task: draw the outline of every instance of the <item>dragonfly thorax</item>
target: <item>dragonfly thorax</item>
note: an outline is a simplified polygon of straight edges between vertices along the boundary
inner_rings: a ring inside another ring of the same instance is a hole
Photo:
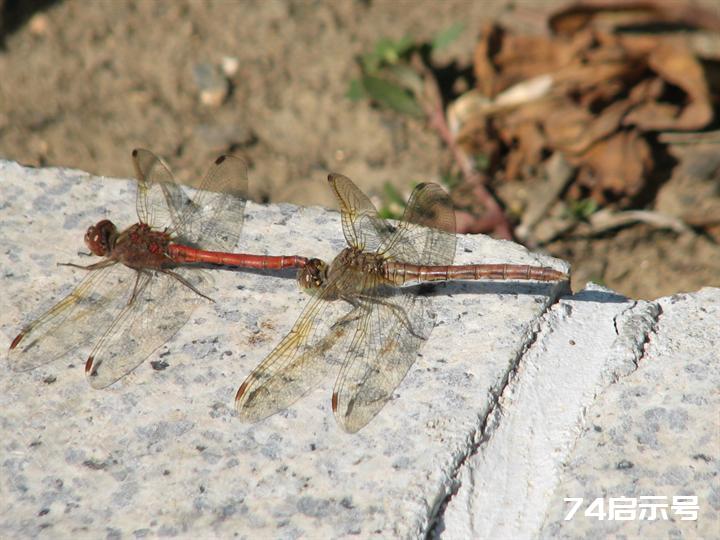
[[[114,246],[118,236],[117,227],[109,220],[102,220],[94,225],[89,227],[85,235],[84,240],[86,245],[95,256],[104,256],[108,255]]]
[[[131,268],[140,269],[153,269],[158,270],[167,266],[172,263],[166,252],[171,240],[169,233],[155,230],[147,224],[141,222],[131,226],[118,235],[109,256]]]
[[[382,274],[384,269],[385,258],[379,254],[366,252],[356,248],[346,248],[339,254],[333,262],[331,269],[336,266],[339,268],[351,268],[357,271],[367,274]]]

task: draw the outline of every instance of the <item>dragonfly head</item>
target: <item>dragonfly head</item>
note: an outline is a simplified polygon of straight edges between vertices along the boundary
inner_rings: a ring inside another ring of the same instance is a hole
[[[101,256],[105,256],[109,254],[113,247],[118,234],[116,226],[110,220],[103,220],[89,227],[85,235],[84,240],[86,245],[94,255]]]
[[[298,271],[297,279],[300,287],[303,289],[311,292],[321,288],[325,283],[327,279],[328,265],[320,259],[312,258]]]

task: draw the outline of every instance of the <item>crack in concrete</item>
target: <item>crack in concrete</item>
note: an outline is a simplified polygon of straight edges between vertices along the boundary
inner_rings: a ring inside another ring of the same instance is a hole
[[[490,389],[491,402],[486,414],[480,420],[478,428],[469,434],[463,453],[457,456],[448,474],[448,482],[429,510],[428,519],[428,528],[424,536],[427,540],[437,538],[443,532],[438,528],[443,522],[443,517],[449,504],[457,494],[462,485],[460,479],[463,470],[469,460],[476,455],[499,427],[502,416],[502,407],[500,400],[516,376],[524,357],[537,341],[544,326],[542,322],[565,295],[559,290],[538,317],[528,333],[526,341],[518,352],[504,376],[497,385]],[[613,318],[613,326],[617,337],[612,347],[617,353],[610,355],[630,360],[633,367],[627,370],[628,363],[618,364],[609,367],[610,380],[601,386],[605,387],[634,372],[645,355],[647,345],[655,334],[662,314],[661,306],[655,302],[633,301],[631,305]],[[572,306],[568,305],[567,317],[572,313]]]
[[[511,362],[509,368],[496,386],[490,388],[491,403],[485,415],[481,418],[479,427],[470,433],[466,440],[465,452],[461,453],[456,459],[449,472],[448,477],[449,482],[445,485],[445,489],[438,494],[435,501],[429,508],[427,523],[428,528],[423,536],[428,540],[439,538],[441,531],[437,527],[442,522],[447,506],[459,491],[461,484],[459,477],[468,460],[477,454],[482,446],[499,427],[502,410],[500,399],[516,375],[523,358],[536,342],[543,327],[542,322],[561,299],[572,294],[567,284],[561,284],[553,293],[543,311],[537,317],[526,335],[527,339]]]

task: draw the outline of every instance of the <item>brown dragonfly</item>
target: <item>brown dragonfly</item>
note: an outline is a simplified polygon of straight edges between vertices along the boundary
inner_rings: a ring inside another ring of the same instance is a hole
[[[38,318],[25,326],[10,344],[8,359],[11,368],[16,371],[31,370],[59,358],[85,344],[96,341],[84,367],[90,383],[96,389],[108,386],[134,369],[156,349],[169,339],[186,323],[197,304],[209,298],[206,293],[213,283],[209,272],[185,266],[190,263],[206,263],[247,268],[279,269],[301,267],[308,261],[304,258],[227,253],[236,246],[243,222],[247,181],[247,166],[242,159],[227,155],[217,158],[202,181],[194,201],[190,200],[175,179],[166,163],[148,150],[136,149],[132,153],[138,184],[136,206],[139,222],[120,232],[110,220],[103,220],[88,228],[84,243],[93,254],[104,258],[98,262],[85,266],[66,264],[89,272],[73,291]],[[218,250],[205,252],[196,246]]]
[[[401,222],[396,226],[380,218],[373,204],[346,176],[331,174],[328,180],[340,204],[343,233],[348,245],[329,265],[312,258],[298,273],[299,284],[315,293],[288,334],[260,365],[255,368],[242,384],[236,394],[236,407],[241,418],[252,423],[286,408],[311,389],[332,370],[339,369],[332,396],[332,408],[340,425],[348,432],[355,432],[364,426],[378,413],[410,368],[434,324],[429,297],[399,286],[413,282],[422,283],[438,281],[487,279],[553,281],[569,279],[567,274],[548,267],[505,264],[452,265],[456,249],[455,216],[449,197],[439,185],[430,183],[418,185],[412,193]],[[346,303],[330,302],[340,298]]]

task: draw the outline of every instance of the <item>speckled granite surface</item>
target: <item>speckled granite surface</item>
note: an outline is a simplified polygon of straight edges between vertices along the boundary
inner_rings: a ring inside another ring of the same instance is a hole
[[[470,455],[458,474],[459,489],[439,517],[437,530],[442,538],[654,538],[720,539],[720,289],[709,289],[650,302],[634,302],[594,285],[570,297],[563,297],[545,316],[543,328],[520,362],[483,432],[487,440]],[[697,504],[689,500],[676,497],[697,497]]]
[[[559,477],[559,484],[552,494],[548,494],[548,514],[541,534],[542,538],[692,538],[707,539],[720,538],[720,289],[708,289],[692,294],[681,294],[659,300],[661,311],[635,370],[602,393],[586,412],[586,426]],[[666,505],[667,519],[651,519],[622,521],[585,517],[583,513],[589,502],[599,497],[605,498],[605,514],[609,509],[609,497],[622,497]],[[698,496],[697,520],[685,519],[673,509],[673,496]],[[583,497],[586,502],[573,520],[563,520],[570,506],[562,501],[567,497]],[[660,500],[638,499],[645,496],[661,496]]]
[[[433,294],[438,324],[411,370],[381,414],[355,436],[340,431],[330,410],[331,379],[283,413],[252,426],[236,419],[232,400],[238,385],[292,325],[308,298],[296,287],[291,271],[282,275],[217,270],[212,304],[200,304],[187,325],[128,377],[104,391],[92,390],[83,377],[84,349],[29,373],[15,373],[0,365],[0,537],[146,538],[161,536],[219,538],[380,537],[505,538],[719,538],[720,529],[720,290],[710,289],[651,302],[635,302],[596,286],[554,303],[558,286],[509,283],[464,283],[438,286]],[[133,182],[97,179],[78,171],[51,169],[35,170],[0,161],[0,249],[4,255],[0,269],[0,329],[8,344],[22,324],[51,305],[81,279],[81,270],[55,266],[59,262],[88,263],[81,240],[87,226],[106,216],[125,226],[135,221]],[[239,251],[331,257],[344,246],[337,213],[315,208],[249,205]],[[698,495],[698,520],[685,522],[668,507],[669,520],[599,520],[582,515],[592,499],[616,497],[636,497]],[[459,240],[457,262],[499,261],[561,264],[533,256],[513,244],[466,237]],[[565,497],[583,497],[586,503],[572,520],[563,520],[569,509]]]
[[[566,459],[577,439],[581,412],[592,403],[597,392],[608,384],[633,370],[642,350],[644,338],[651,330],[659,309],[651,302],[635,302],[600,287],[593,286],[570,297],[563,298],[551,310],[536,340],[525,354],[512,380],[501,396],[498,408],[485,429],[486,443],[468,460],[459,477],[460,488],[443,513],[442,527],[444,538],[530,538],[543,522],[548,494],[553,490]],[[561,498],[560,509],[565,506]]]
[[[184,328],[136,371],[105,391],[92,390],[84,379],[85,350],[26,374],[0,368],[0,537],[136,538],[162,536],[197,537],[340,537],[349,535],[418,537],[424,535],[477,440],[494,398],[543,323],[542,317],[560,289],[552,285],[504,283],[464,283],[438,286],[434,297],[438,324],[412,369],[382,412],[360,433],[348,436],[336,425],[330,409],[331,379],[285,412],[255,425],[244,425],[236,419],[232,401],[238,385],[292,325],[307,299],[297,288],[291,273],[279,277],[261,273],[216,271],[214,304],[201,305]],[[0,329],[9,343],[24,321],[42,312],[79,280],[79,270],[55,265],[59,262],[87,263],[81,239],[87,226],[106,216],[124,226],[134,222],[134,183],[99,179],[77,171],[24,169],[13,163],[0,162],[2,197],[0,201],[0,249],[4,257],[1,270]],[[249,205],[240,250],[330,257],[343,247],[338,214],[315,208]],[[511,244],[478,237],[459,240],[457,262],[548,262]],[[317,189],[326,189],[321,177]]]

